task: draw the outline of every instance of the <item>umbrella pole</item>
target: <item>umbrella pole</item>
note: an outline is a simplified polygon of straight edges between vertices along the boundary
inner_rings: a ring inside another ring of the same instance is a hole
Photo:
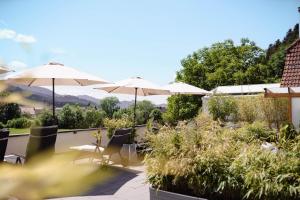
[[[53,119],[55,116],[55,78],[52,78],[52,103],[53,115]]]
[[[135,88],[135,96],[134,109],[134,115],[133,124],[133,128],[135,128],[136,118],[136,110],[137,96],[137,89],[139,88]]]

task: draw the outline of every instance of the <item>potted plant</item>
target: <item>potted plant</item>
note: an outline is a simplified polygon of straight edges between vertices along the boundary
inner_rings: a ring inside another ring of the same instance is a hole
[[[109,118],[104,119],[104,127],[108,128],[107,129],[107,135],[109,139],[115,134],[119,134],[115,132],[117,131],[128,130],[131,134],[128,142],[125,144],[123,146],[122,152],[123,156],[127,157],[129,162],[133,162],[137,159],[137,155],[136,150],[137,145],[135,142],[136,133],[136,129],[135,128],[129,129],[132,127],[132,123],[128,117],[123,117],[120,119],[107,119]],[[126,132],[127,131],[123,132],[126,133]]]

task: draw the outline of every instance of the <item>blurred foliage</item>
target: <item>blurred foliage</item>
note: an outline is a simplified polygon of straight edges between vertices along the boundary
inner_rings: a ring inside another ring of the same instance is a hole
[[[57,117],[53,117],[53,113],[49,110],[43,110],[38,116],[36,120],[35,121],[34,125],[37,126],[51,126],[55,124],[57,124]]]
[[[221,127],[218,122],[214,121],[211,117],[201,114],[195,118],[194,125],[186,124],[182,123],[175,128],[163,127],[157,135],[149,135],[151,146],[153,150],[150,154],[146,155],[145,162],[147,169],[147,178],[150,184],[155,188],[204,198],[225,200],[256,199],[263,199],[267,200],[276,199],[298,199],[300,194],[300,159],[299,155],[300,135],[298,134],[293,138],[287,137],[285,145],[280,147],[279,151],[275,152],[262,148],[261,145],[266,141],[272,142],[276,147],[275,141],[276,133],[272,130],[270,130],[267,124],[256,122],[252,124],[243,123],[242,128],[235,128]]]
[[[101,183],[112,176],[112,172],[109,168],[101,167],[100,169],[98,165],[74,164],[73,160],[79,155],[73,154],[55,156],[50,158],[46,153],[33,159],[24,166],[4,164],[0,165],[0,199],[18,199],[39,200],[47,198],[60,197],[78,195],[86,191],[91,189],[93,185]]]
[[[1,104],[0,107],[0,122],[7,123],[7,121],[12,119],[21,117],[21,110],[18,104],[14,103],[9,103],[7,104]]]
[[[6,127],[9,128],[27,128],[31,127],[32,123],[32,120],[29,119],[24,117],[20,117],[22,118],[17,118],[10,120],[7,121]]]

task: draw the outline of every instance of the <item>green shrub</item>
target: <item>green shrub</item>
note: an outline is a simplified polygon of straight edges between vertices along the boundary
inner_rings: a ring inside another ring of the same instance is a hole
[[[13,120],[8,120],[7,125],[7,127],[12,128],[27,128],[31,127],[32,122],[30,122],[32,121],[26,118],[22,117],[21,118],[11,119]]]
[[[278,130],[280,129],[280,125],[288,121],[288,99],[286,98],[267,98],[261,97],[261,103],[259,108],[263,114],[264,118],[264,120],[268,122],[269,126],[271,127],[272,124],[275,124]]]
[[[119,104],[120,103],[118,98],[116,97],[107,97],[103,99],[100,102],[100,107],[106,114],[109,118],[112,118],[114,113],[115,112],[119,110],[120,109]]]
[[[244,126],[237,131],[237,139],[240,139],[244,141],[245,142],[251,142],[255,140],[260,140],[261,142],[265,141],[270,142],[276,142],[276,132],[272,130],[270,130],[265,122],[255,122],[252,124],[244,124]]]
[[[291,140],[295,139],[298,134],[297,130],[296,132],[294,125],[290,123],[285,123],[287,124],[283,124],[281,128],[279,133],[279,137],[278,139],[281,144],[288,142],[290,140]]]
[[[41,120],[38,118],[37,118],[33,120],[32,123],[31,127],[35,127],[46,126],[50,126],[48,125],[42,124]]]
[[[120,119],[126,117],[124,118],[128,118],[132,116],[133,111],[131,109],[125,108],[121,108],[123,109],[120,109],[114,112],[113,114],[113,118],[116,119]]]
[[[290,199],[297,200],[300,194],[300,166],[299,151],[300,137],[298,134],[293,140],[289,140],[289,144],[281,147],[277,153],[260,148],[264,140],[274,141],[275,134],[266,124],[256,122],[252,124],[245,124],[242,128],[236,129],[232,129],[220,126],[208,116],[200,115],[195,120],[197,126],[181,125],[174,128],[163,127],[157,135],[150,135],[150,143],[153,150],[150,154],[146,155],[145,162],[147,169],[147,178],[149,182],[154,188],[196,196],[211,199],[218,199],[223,200],[231,199],[235,200],[242,199]]]
[[[243,191],[242,196],[246,199],[264,199],[268,200],[277,199],[298,199],[300,194],[300,162],[299,157],[288,155],[284,151],[280,151],[276,154],[270,151],[264,150],[257,145],[250,145],[242,151],[234,160],[229,168],[236,180],[241,180],[240,190]]]
[[[35,121],[34,126],[51,126],[57,124],[57,118],[54,118],[52,112],[49,111],[49,110],[45,110],[39,114],[38,117]]]
[[[140,125],[142,124],[146,124],[149,119],[150,119],[150,115],[151,113],[155,108],[154,103],[153,105],[150,101],[144,100],[142,101],[137,102],[136,109],[136,124]],[[131,110],[133,115],[133,109],[134,105],[132,105],[128,108]]]
[[[163,121],[171,125],[176,125],[178,121],[191,119],[197,115],[202,104],[201,100],[198,96],[192,95],[173,95],[168,98],[167,109],[165,113],[163,115]]]
[[[247,96],[243,97],[240,97],[236,98],[237,104],[238,116],[238,120],[250,123],[253,123],[254,121],[262,119],[262,113],[261,115],[260,105],[261,101],[260,97],[254,96]]]
[[[221,119],[219,120],[226,121],[231,116],[235,119],[237,115],[238,110],[237,109],[237,103],[235,98],[234,97],[226,96],[215,96],[208,100],[208,109],[210,113],[211,114],[212,114],[214,120]]]
[[[90,107],[85,111],[85,119],[86,127],[91,128],[97,128],[103,125],[103,121],[106,115],[106,113],[104,111],[95,109],[96,108]]]
[[[84,114],[83,109],[78,105],[74,105],[66,104],[58,114],[59,127],[61,128],[70,129],[85,128],[86,124],[85,125]]]
[[[0,122],[0,129],[6,128],[6,125],[4,123]]]
[[[115,130],[117,129],[124,128],[128,128],[133,126],[132,121],[127,118],[117,119],[113,119],[105,118],[104,121],[104,127],[107,128],[107,134],[108,138],[111,138],[113,135]]]
[[[15,103],[11,103],[3,104],[1,102],[0,107],[0,121],[4,123],[7,123],[8,120],[11,120],[16,118],[20,118],[21,116],[21,110],[19,105]]]
[[[153,118],[153,121],[158,121],[156,122],[162,123],[163,119],[162,118],[162,113],[159,109],[155,108],[157,109],[152,110],[149,116],[152,120]]]

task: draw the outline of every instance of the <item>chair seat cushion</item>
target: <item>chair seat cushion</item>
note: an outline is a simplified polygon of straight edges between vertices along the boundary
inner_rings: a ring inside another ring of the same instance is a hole
[[[17,159],[19,159],[17,158],[21,159],[21,162],[24,163],[24,157],[19,155],[13,154],[9,154],[11,155],[5,155],[4,160],[4,162],[15,164]]]
[[[73,146],[69,148],[72,150],[84,151],[91,152],[95,152],[96,148],[96,146],[94,145],[82,145],[78,146]],[[102,153],[104,150],[104,148],[103,147],[99,147],[99,149]]]

